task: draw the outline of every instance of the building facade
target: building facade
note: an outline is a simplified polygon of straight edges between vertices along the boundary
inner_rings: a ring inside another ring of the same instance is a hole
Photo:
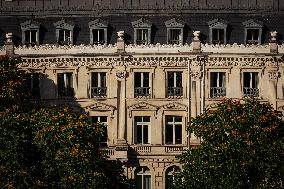
[[[110,159],[119,159],[125,163],[125,172],[128,177],[136,180],[136,188],[155,189],[165,189],[170,187],[174,172],[178,171],[182,168],[175,157],[184,151],[199,144],[200,140],[187,130],[191,118],[196,117],[212,104],[220,102],[224,98],[233,98],[238,99],[249,96],[257,97],[260,101],[271,103],[275,109],[282,111],[284,104],[284,62],[283,58],[284,48],[282,44],[284,29],[284,3],[279,0],[240,0],[236,1],[224,0],[217,1],[211,0],[119,0],[114,2],[110,0],[57,0],[0,0],[0,42],[2,46],[0,53],[20,57],[20,68],[31,73],[31,91],[36,101],[54,105],[66,104],[76,109],[86,112],[94,123],[101,122],[107,125],[106,135],[100,139],[100,145],[107,153]]]

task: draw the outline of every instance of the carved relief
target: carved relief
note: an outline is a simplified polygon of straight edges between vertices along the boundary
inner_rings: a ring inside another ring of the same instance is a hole
[[[184,111],[188,111],[188,107],[185,105],[177,102],[173,102],[162,106],[161,108],[165,110],[177,110]]]
[[[132,111],[139,110],[155,111],[154,112],[156,118],[157,114],[157,111],[160,109],[156,106],[145,102],[140,102],[135,104],[134,104],[130,106],[128,106],[129,112],[129,116],[132,117]]]
[[[201,72],[199,71],[192,71],[191,73],[190,71],[191,78],[195,80],[196,80],[201,78]]]
[[[121,80],[125,79],[127,76],[127,72],[123,70],[119,71],[117,71],[116,74],[117,78]]]
[[[149,21],[143,18],[140,18],[140,19],[133,22],[132,21],[132,26],[135,28],[151,28],[152,27],[152,23]]]
[[[167,21],[166,20],[165,24],[167,28],[175,27],[179,28],[183,28],[184,26],[184,22],[175,18],[172,19]]]
[[[96,102],[96,103],[90,105],[86,107],[85,106],[85,110],[90,111],[111,111],[111,114],[113,117],[114,113],[115,109],[116,111],[116,107],[111,105],[105,104],[100,102]]]
[[[269,71],[268,74],[270,80],[276,80],[280,77],[280,73],[276,71]]]

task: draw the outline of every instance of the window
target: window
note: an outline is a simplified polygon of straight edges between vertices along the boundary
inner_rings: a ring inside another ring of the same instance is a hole
[[[243,24],[245,28],[245,44],[261,44],[262,32],[263,24],[262,22],[251,19],[243,22]]]
[[[143,18],[140,19],[133,22],[132,21],[132,25],[134,29],[134,43],[138,45],[146,45],[151,43],[151,31],[152,23],[149,21]]]
[[[72,44],[71,39],[71,31],[69,30],[64,29],[60,29],[59,32],[59,36],[58,43],[61,45],[67,45]]]
[[[29,20],[21,24],[22,34],[22,44],[28,45],[32,45],[32,46],[40,44],[39,43],[39,34],[40,24],[32,20]]]
[[[258,44],[259,40],[259,29],[247,29],[247,37],[246,41],[247,39],[247,44]]]
[[[150,117],[148,116],[135,116],[134,119],[134,143],[137,144],[150,144],[150,132],[151,134],[150,127]]]
[[[74,96],[73,81],[73,74],[71,73],[58,73],[57,81],[58,89],[58,97],[61,98],[68,97],[72,97]]]
[[[34,98],[40,98],[40,88],[39,83],[40,85],[39,80],[40,78],[39,73],[31,73],[30,75],[29,73],[29,78],[27,80],[28,85],[28,89],[30,90],[31,97]]]
[[[226,44],[227,42],[227,28],[228,22],[224,20],[220,19],[215,19],[208,22],[209,28],[209,40],[210,44]]]
[[[258,81],[258,72],[244,72],[243,75],[243,95],[246,96],[250,96],[257,97],[259,96]]]
[[[106,78],[106,73],[104,72],[93,72],[91,77],[91,96],[92,98],[97,97],[106,97],[107,95]]]
[[[180,172],[180,168],[176,166],[171,166],[173,167],[168,168],[166,172],[166,189],[173,189],[174,185],[173,186],[175,178],[175,174]]]
[[[174,18],[174,19],[169,20],[165,22],[165,24],[167,28],[167,40],[168,44],[173,44],[182,45],[183,43],[183,35],[184,23],[181,21]]]
[[[182,72],[168,72],[168,86],[167,91],[168,97],[178,97],[183,96],[182,78]]]
[[[73,33],[74,27],[75,25],[71,22],[67,22],[67,21],[63,19],[59,21],[53,24],[56,28],[56,35],[57,41],[59,45],[68,45],[73,44]]]
[[[99,19],[96,19],[96,20],[89,22],[90,34],[90,44],[101,45],[107,44],[107,35],[108,23],[103,20]]]
[[[107,116],[93,116],[92,119],[92,123],[95,124],[99,123],[104,125],[102,134],[98,140],[99,140],[99,146],[101,147],[105,147],[109,146],[107,144],[108,135],[107,137]]]
[[[213,98],[218,98],[226,96],[225,78],[225,72],[211,72],[210,75],[210,97]]]
[[[136,179],[135,177],[136,184],[135,188],[138,189],[151,189],[151,174],[149,168],[145,167],[142,167],[138,168],[138,169],[136,173]]]
[[[150,95],[149,78],[149,73],[147,72],[135,72],[134,75],[134,97],[149,97]]]
[[[102,45],[106,43],[105,34],[105,29],[94,29],[92,30],[93,34],[93,44],[97,44],[96,45],[100,44]]]
[[[166,144],[182,144],[182,117],[180,116],[166,116],[165,136],[165,140]]]

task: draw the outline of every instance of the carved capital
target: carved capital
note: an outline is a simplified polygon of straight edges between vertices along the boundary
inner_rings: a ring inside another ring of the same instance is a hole
[[[268,73],[269,79],[274,81],[278,79],[280,77],[280,73],[276,71],[269,71]]]
[[[200,72],[196,71],[194,71],[189,74],[191,74],[191,78],[194,80],[200,79],[201,77],[201,72],[199,71]]]
[[[121,71],[117,71],[116,73],[117,79],[122,80],[126,78],[127,76],[127,72],[122,70]]]

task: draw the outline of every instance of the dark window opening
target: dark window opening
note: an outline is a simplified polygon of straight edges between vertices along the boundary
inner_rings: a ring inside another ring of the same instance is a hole
[[[59,98],[70,97],[74,97],[73,79],[73,74],[71,73],[59,73],[58,76],[57,80],[58,90],[58,96]]]
[[[248,44],[258,44],[259,42],[259,36],[260,30],[258,29],[247,29],[247,39],[246,39]]]
[[[92,119],[92,123],[95,124],[103,124],[104,126],[103,125],[103,130],[101,134],[101,135],[98,140],[100,148],[101,147],[105,147],[109,146],[107,144],[108,137],[107,132],[107,116],[93,116]]]
[[[106,77],[106,73],[104,72],[94,72],[92,73],[91,84],[91,96],[92,98],[97,97],[106,97],[107,95]]]
[[[147,72],[135,72],[134,75],[134,97],[146,97],[150,96],[149,78],[149,73]]]
[[[168,72],[168,87],[167,91],[168,97],[179,97],[183,96],[182,78],[182,72]]]
[[[97,45],[100,44],[102,45],[106,43],[105,34],[105,29],[94,29],[92,30],[93,34],[93,43]]]
[[[224,36],[225,38],[224,33],[224,29],[214,29],[213,27],[212,32],[212,43],[215,44],[224,44]]]
[[[165,143],[168,144],[182,144],[182,117],[180,116],[166,116],[165,136]]]
[[[213,98],[218,98],[226,96],[225,78],[225,73],[223,72],[211,72],[210,75],[210,97]]]

